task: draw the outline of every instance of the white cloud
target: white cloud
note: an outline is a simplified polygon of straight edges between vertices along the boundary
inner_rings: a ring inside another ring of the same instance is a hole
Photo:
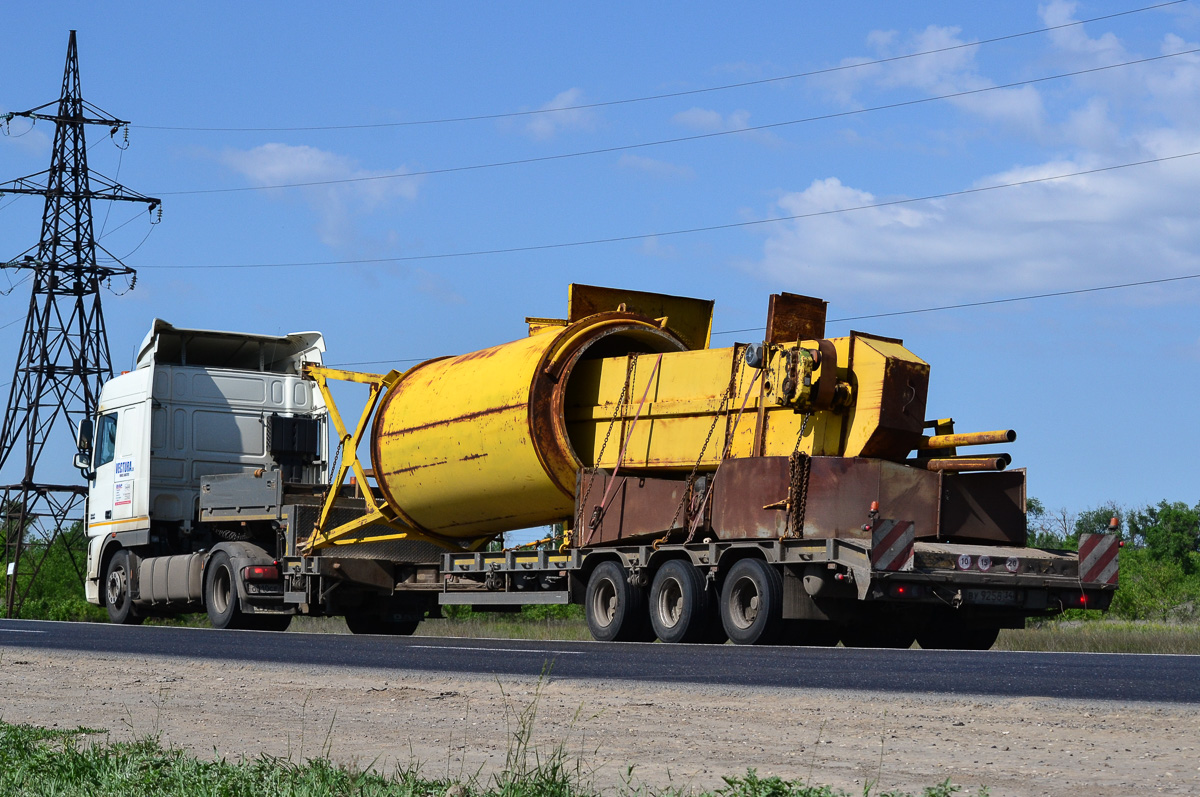
[[[749,112],[744,110],[738,110],[726,115],[714,110],[694,107],[685,111],[679,112],[672,117],[672,121],[677,124],[689,128],[706,132],[739,130],[744,129],[749,125]]]
[[[867,44],[872,52],[872,56],[843,59],[842,66],[919,52],[945,50],[921,56],[844,70],[814,79],[813,83],[827,92],[839,103],[852,107],[861,107],[866,104],[857,97],[865,89],[914,89],[924,96],[937,96],[991,89],[983,92],[954,98],[947,101],[964,111],[988,120],[1035,132],[1042,124],[1044,113],[1042,99],[1036,88],[1029,86],[1006,89],[992,89],[997,84],[981,75],[975,62],[976,48],[959,46],[967,43],[959,28],[932,25],[906,38],[895,31],[874,31],[867,35]]]
[[[673,260],[678,258],[678,252],[675,246],[669,244],[663,243],[661,237],[655,236],[649,238],[643,239],[639,248],[642,254],[647,256],[665,260]]]
[[[538,110],[550,110],[554,112],[532,115],[526,125],[526,131],[536,139],[547,140],[566,130],[592,130],[595,124],[595,115],[592,110],[571,107],[587,103],[580,88],[572,88],[556,95],[552,100],[541,106]]]
[[[419,178],[385,176],[405,172],[404,167],[375,171],[363,169],[348,157],[309,146],[296,146],[278,143],[269,143],[249,150],[226,150],[219,155],[221,162],[259,186],[344,180],[354,180],[358,182],[316,185],[270,192],[277,197],[299,196],[318,215],[317,231],[322,242],[331,246],[345,246],[357,243],[360,237],[355,218],[358,214],[372,212],[397,199],[411,201],[417,199]]]
[[[761,261],[746,266],[801,292],[830,296],[850,293],[910,301],[944,301],[1058,290],[1176,276],[1200,271],[1200,218],[1191,207],[1192,186],[1200,176],[1199,156],[950,198],[818,216],[761,227],[765,240]],[[1200,151],[1200,111],[1192,100],[1200,86],[1200,58],[1187,56],[1071,79],[1071,92],[1048,107],[1031,87],[958,99],[958,107],[980,118],[1011,121],[1048,155],[1027,155],[1024,164],[977,178],[974,187],[1019,182],[1118,164]],[[937,94],[998,83],[979,73],[972,50],[957,51],[859,70],[827,85],[853,97],[861,87],[910,87]],[[876,196],[867,188],[827,176],[800,190],[787,190],[763,216],[794,216],[886,202],[904,197]],[[1139,58],[1111,33],[1092,36],[1080,26],[1052,35],[1044,56],[1076,68]],[[956,28],[930,28],[907,40],[894,32],[874,33],[868,43],[880,55],[949,46],[962,40]],[[1039,9],[1048,26],[1073,21],[1075,4],[1056,0]],[[1170,54],[1194,47],[1176,35],[1166,35],[1158,51]],[[1193,292],[1175,287],[1141,295],[1164,299]]]
[[[690,167],[674,164],[669,162],[646,157],[628,154],[623,154],[618,162],[619,166],[626,169],[640,171],[661,178],[689,178],[694,177],[694,172]]]
[[[1083,25],[1075,25],[1070,27],[1061,27],[1048,33],[1050,39],[1059,50],[1079,55],[1094,56],[1096,63],[1113,63],[1128,57],[1124,47],[1113,33],[1106,33],[1099,38],[1090,38]],[[1072,0],[1054,0],[1039,7],[1038,12],[1046,27],[1065,25],[1076,21],[1075,13],[1078,4]]]
[[[795,290],[823,295],[848,294],[927,300],[1070,288],[1196,272],[1200,261],[1200,226],[1187,201],[1200,174],[1199,157],[945,199],[806,218],[769,227],[763,259],[756,267]],[[829,177],[780,198],[774,211],[781,216],[799,215],[884,202],[894,198],[878,197]],[[977,185],[995,185],[1084,170],[1104,164],[1088,160],[1065,160],[1010,170],[981,179]],[[1200,151],[1200,136],[1184,146]]]
[[[29,155],[49,154],[52,144],[52,136],[46,131],[53,131],[53,124],[44,122],[37,124],[27,118],[15,118],[5,122],[0,122],[0,144],[18,149]],[[7,110],[0,106],[0,116]]]

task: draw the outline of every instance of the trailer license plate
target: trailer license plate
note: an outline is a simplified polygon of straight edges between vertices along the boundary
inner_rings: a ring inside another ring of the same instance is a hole
[[[1019,601],[1017,592],[1012,590],[990,589],[968,589],[966,593],[966,602],[971,603],[993,605],[1017,605]]]

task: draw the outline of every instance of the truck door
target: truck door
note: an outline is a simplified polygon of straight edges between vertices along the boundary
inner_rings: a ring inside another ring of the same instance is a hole
[[[140,478],[143,482],[148,474],[143,472],[145,464],[141,449],[146,443],[142,420],[142,406],[134,405],[120,409],[117,427],[113,473],[113,495],[112,520],[126,520],[145,513],[146,496],[137,496],[135,485]]]
[[[92,469],[94,473],[88,503],[88,525],[102,525],[114,519],[114,499],[115,465],[117,442],[118,412],[113,412],[102,414],[97,420],[93,450]]]

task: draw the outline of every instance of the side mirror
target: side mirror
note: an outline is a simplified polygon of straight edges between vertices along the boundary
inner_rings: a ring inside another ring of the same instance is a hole
[[[77,447],[80,452],[87,452],[91,450],[93,440],[94,428],[92,419],[88,418],[80,419],[77,434]]]
[[[91,480],[95,474],[91,469],[90,464],[90,457],[88,452],[82,451],[75,454],[73,464],[79,470],[85,480]]]

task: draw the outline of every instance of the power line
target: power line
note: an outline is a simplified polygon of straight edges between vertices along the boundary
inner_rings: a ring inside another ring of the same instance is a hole
[[[1012,297],[929,307],[916,309],[838,318],[826,320],[829,324],[897,316],[918,314],[1002,304],[1115,290],[1189,280],[1200,279],[1200,273],[1194,274],[1093,287],[1082,288]],[[371,365],[386,365],[395,363],[422,362],[433,358],[406,358],[399,359],[342,363],[330,366],[337,367]],[[712,332],[712,336],[754,332],[765,330],[763,326]]]
[[[1200,273],[1187,275],[1092,287],[980,301],[936,306],[925,308],[830,319],[826,323],[841,323],[862,320],[927,313],[941,311],[1011,303],[1041,299],[1107,291],[1190,280],[1200,279]],[[759,331],[766,327],[759,327],[713,332],[714,336]]]
[[[294,268],[304,267],[393,263],[496,255],[569,248],[633,241],[749,227],[930,201],[1054,181],[1188,158],[1200,155],[1199,151],[1185,153],[1005,183],[970,188],[953,191],[778,217],[648,233],[635,234],[556,243],[490,249],[365,259],[271,263],[187,265],[144,265],[141,269],[173,269],[178,270],[219,269]]]
[[[729,136],[775,129],[807,123],[913,106],[1035,84],[1130,66],[1143,64],[1200,52],[1200,47],[1184,51],[997,85],[869,107],[741,128],[566,153],[408,172],[397,172],[359,177],[267,185],[156,192],[162,196],[221,194],[359,183],[481,170],[563,160]]]
[[[697,95],[788,81],[840,72],[996,43],[1130,15],[1180,4],[1189,0],[1170,0],[1170,1],[1114,13],[981,40],[895,56],[846,64],[798,73],[707,87],[552,108],[394,122],[280,127],[199,127],[152,125],[132,125],[146,130],[201,132],[296,132],[394,128],[504,119],[600,108]]]

